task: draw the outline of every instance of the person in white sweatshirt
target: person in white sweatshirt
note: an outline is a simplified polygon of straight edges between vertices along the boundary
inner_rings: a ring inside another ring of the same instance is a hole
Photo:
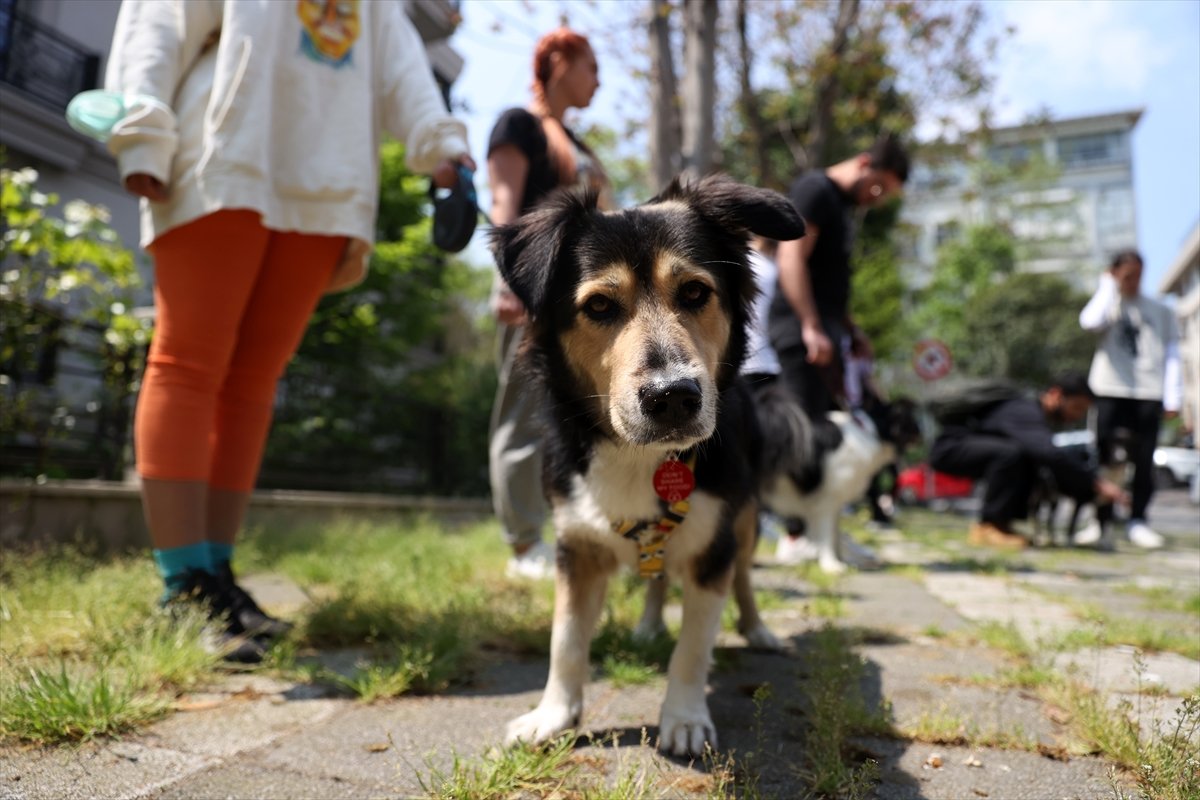
[[[1102,465],[1111,463],[1119,429],[1129,432],[1127,447],[1134,470],[1127,535],[1132,544],[1145,548],[1159,548],[1165,543],[1163,537],[1147,525],[1147,509],[1154,491],[1154,451],[1163,414],[1175,415],[1181,406],[1182,390],[1177,324],[1174,312],[1168,307],[1139,293],[1144,260],[1136,251],[1128,250],[1115,254],[1108,271],[1101,276],[1099,288],[1079,315],[1082,328],[1100,335],[1089,375],[1089,385],[1095,395],[1096,435]],[[1107,531],[1112,518],[1112,505],[1099,507],[1096,521],[1076,534],[1076,544],[1109,543]]]
[[[251,662],[261,659],[267,642],[288,626],[265,614],[233,578],[229,560],[258,472],[271,419],[276,383],[292,356],[321,294],[360,282],[373,241],[378,198],[380,138],[386,132],[405,142],[408,165],[444,188],[454,185],[457,164],[473,169],[464,124],[448,115],[421,41],[398,0],[310,0],[267,2],[228,0],[123,0],[107,67],[106,89],[125,96],[126,114],[113,128],[109,142],[126,189],[142,198],[142,244],[155,260],[156,328],[135,415],[135,449],[144,507],[168,605],[199,601],[219,623],[226,659]]]

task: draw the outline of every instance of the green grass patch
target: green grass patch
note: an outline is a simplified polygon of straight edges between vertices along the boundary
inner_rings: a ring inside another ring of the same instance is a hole
[[[455,754],[449,769],[428,765],[428,771],[418,777],[426,797],[432,800],[492,800],[496,798],[541,798],[563,800],[646,800],[673,795],[672,790],[677,788],[690,795],[700,792],[712,800],[723,800],[733,795],[735,785],[732,773],[722,762],[706,775],[668,776],[668,767],[656,753],[648,762],[639,759],[634,763],[624,763],[621,745],[613,739],[590,741],[601,753],[581,748],[587,741],[571,733],[540,747],[493,748],[478,759],[465,759]],[[653,746],[644,733],[638,748],[643,749]],[[758,796],[739,793],[735,796],[753,800]]]
[[[205,618],[199,610],[171,619],[156,607],[161,587],[149,558],[96,559],[77,548],[61,547],[41,553],[6,553],[0,573],[4,586],[0,604],[0,738],[46,744],[84,740],[123,732],[162,715],[179,692],[197,685],[213,674],[219,661],[200,641]]]
[[[896,729],[900,736],[925,743],[952,746],[983,747],[1013,750],[1037,751],[1039,742],[1025,734],[1019,726],[1005,730],[984,730],[974,722],[951,712],[945,705],[935,710],[923,712],[917,720],[908,725],[898,725]]]
[[[1195,660],[1200,660],[1200,641],[1196,624],[1184,630],[1165,621],[1138,619],[1112,614],[1097,606],[1075,602],[1070,604],[1087,624],[1074,630],[1062,637],[1061,644],[1068,649],[1080,649],[1091,647],[1127,645],[1147,652],[1173,652]]]
[[[1017,661],[1016,669],[1001,674],[1000,679],[1033,689],[1043,701],[1062,710],[1077,753],[1100,755],[1124,769],[1131,775],[1140,793],[1138,797],[1159,800],[1195,800],[1200,794],[1200,689],[1184,699],[1174,717],[1163,726],[1155,711],[1163,701],[1161,692],[1139,692],[1136,703],[1123,699],[1114,707],[1105,696],[1073,678],[1050,670],[1044,666],[1045,652],[1032,649],[1012,627],[993,624],[977,626],[979,640],[1005,650]],[[1114,791],[1121,800],[1135,800],[1114,782]],[[1135,669],[1140,676],[1145,670],[1144,662],[1135,655]],[[1144,732],[1138,720],[1149,723]]]
[[[236,569],[241,574],[268,569],[286,574],[316,599],[297,619],[297,627],[257,669],[297,680],[326,682],[368,701],[413,692],[435,692],[468,680],[485,650],[547,653],[552,615],[553,584],[510,581],[502,577],[507,550],[493,523],[452,530],[421,517],[384,524],[349,521],[250,531],[235,553]],[[0,596],[0,701],[0,738],[42,742],[77,740],[117,733],[161,714],[181,692],[213,681],[223,669],[218,657],[203,645],[203,613],[170,618],[156,608],[162,587],[148,554],[102,559],[73,547],[40,553],[6,553],[0,571],[5,589]],[[306,655],[313,649],[356,648],[367,654],[345,674],[334,673]]]
[[[1013,657],[1027,660],[1032,657],[1033,650],[1012,623],[1003,624],[995,621],[988,621],[975,625],[964,637],[968,639],[1002,651]],[[961,634],[950,638],[962,638],[965,634]]]
[[[79,665],[68,668],[66,661],[60,661],[57,668],[32,667],[3,676],[3,687],[0,691],[0,733],[6,736],[40,744],[88,740],[96,737],[119,734],[158,717],[167,710],[166,698],[144,691],[126,672],[105,670],[93,671]]]
[[[1165,586],[1144,587],[1133,584],[1127,584],[1117,588],[1123,593],[1133,595],[1142,599],[1145,609],[1186,613],[1195,616],[1200,616],[1200,593],[1190,593],[1182,591],[1177,587]]]

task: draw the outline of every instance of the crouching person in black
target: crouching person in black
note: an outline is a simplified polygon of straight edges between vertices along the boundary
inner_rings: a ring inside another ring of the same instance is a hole
[[[1051,472],[1060,492],[1080,502],[1112,503],[1124,499],[1124,492],[1112,482],[1102,478],[1072,455],[1053,445],[1052,428],[1084,418],[1093,398],[1084,375],[1070,373],[1061,376],[1035,400],[1012,391],[1007,398],[982,403],[976,408],[961,408],[959,414],[942,420],[943,430],[931,447],[930,463],[934,470],[987,482],[980,520],[971,527],[969,540],[972,544],[1014,549],[1024,548],[1029,542],[1011,528],[1013,521],[1027,517],[1031,491],[1042,466]]]

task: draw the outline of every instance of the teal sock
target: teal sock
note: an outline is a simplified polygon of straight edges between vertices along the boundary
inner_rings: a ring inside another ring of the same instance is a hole
[[[166,586],[168,596],[178,593],[183,587],[186,574],[189,570],[212,571],[208,542],[197,543],[174,548],[154,549],[153,554],[158,570]]]
[[[209,541],[204,543],[208,546],[208,551],[211,565],[210,570],[215,573],[222,563],[232,563],[233,544],[222,543]]]

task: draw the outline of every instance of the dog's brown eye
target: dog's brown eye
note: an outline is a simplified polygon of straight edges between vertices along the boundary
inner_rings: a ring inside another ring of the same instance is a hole
[[[699,281],[690,281],[681,287],[678,295],[680,305],[686,309],[693,310],[698,310],[704,307],[708,301],[713,291],[711,287]]]
[[[594,321],[601,322],[608,321],[614,318],[619,311],[619,306],[609,298],[602,295],[592,295],[583,305],[582,309],[585,314]]]

